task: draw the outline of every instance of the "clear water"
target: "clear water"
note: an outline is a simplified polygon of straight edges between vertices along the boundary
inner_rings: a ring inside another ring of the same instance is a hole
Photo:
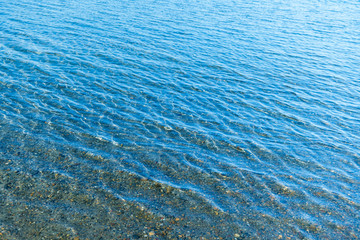
[[[249,1],[215,0],[211,1],[139,0],[130,1],[102,0],[75,1],[49,0],[0,0],[0,238],[13,239],[200,239],[358,239],[360,234],[360,1],[261,0]]]

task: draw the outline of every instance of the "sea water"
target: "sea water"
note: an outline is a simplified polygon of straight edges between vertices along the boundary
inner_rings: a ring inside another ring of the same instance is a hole
[[[67,0],[0,0],[0,239],[286,239],[358,239],[360,235],[360,1],[260,0],[189,0],[185,1],[165,0]]]

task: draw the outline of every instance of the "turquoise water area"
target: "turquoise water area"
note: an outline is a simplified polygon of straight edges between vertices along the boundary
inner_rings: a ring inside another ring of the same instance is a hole
[[[0,0],[0,239],[307,239],[360,239],[360,1],[260,0],[251,1],[235,0],[190,0],[186,1],[162,0],[68,0],[20,0],[14,1]]]

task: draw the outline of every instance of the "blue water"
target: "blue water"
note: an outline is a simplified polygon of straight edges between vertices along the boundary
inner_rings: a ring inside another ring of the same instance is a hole
[[[63,1],[59,0],[0,0],[0,238],[13,239],[199,239],[355,239],[360,238],[360,1],[258,0],[254,1],[206,0],[173,1],[151,0],[118,1],[114,0]]]

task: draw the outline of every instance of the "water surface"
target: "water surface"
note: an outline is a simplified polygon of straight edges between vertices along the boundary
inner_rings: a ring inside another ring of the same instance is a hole
[[[176,1],[172,0],[98,1],[26,0],[10,1],[0,0],[0,228],[3,239],[200,239],[357,239],[360,235],[360,19],[359,1],[259,0],[255,1],[205,0]]]

